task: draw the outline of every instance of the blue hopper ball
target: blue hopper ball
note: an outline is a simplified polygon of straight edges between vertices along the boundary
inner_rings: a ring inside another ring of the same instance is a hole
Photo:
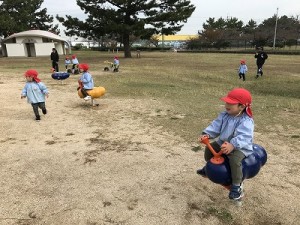
[[[266,151],[262,146],[255,144],[253,146],[253,154],[252,154],[247,157],[242,161],[243,173],[243,180],[252,178],[258,174],[260,170],[261,167],[266,163],[267,159],[267,155]],[[207,176],[212,182],[223,185],[223,186],[227,186],[231,185],[232,182],[231,177],[231,173],[229,163],[229,161],[226,155],[222,155],[225,159],[223,163],[219,164],[214,164],[211,160],[207,162],[206,166],[205,167],[205,171]]]
[[[66,72],[56,72],[51,75],[53,79],[58,80],[64,80],[68,78],[69,78],[70,74]]]

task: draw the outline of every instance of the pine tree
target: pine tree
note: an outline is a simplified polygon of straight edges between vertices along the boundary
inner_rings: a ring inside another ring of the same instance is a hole
[[[67,28],[66,35],[76,35],[87,38],[93,38],[109,35],[116,38],[123,43],[125,57],[131,57],[130,46],[130,37],[133,36],[144,38],[150,38],[153,34],[157,34],[161,33],[166,35],[170,34],[174,34],[179,31],[195,9],[194,5],[191,4],[190,0],[112,0],[108,1],[104,0],[77,0],[77,3],[80,7],[89,17],[84,21],[81,21],[66,14],[66,18],[57,16],[57,19]]]
[[[53,26],[53,16],[47,15],[47,8],[41,9],[41,5],[44,0],[25,0],[27,1],[19,0],[3,0],[0,6],[0,36],[6,37],[14,33],[20,32],[32,29],[37,29],[55,32],[59,34],[58,25]]]

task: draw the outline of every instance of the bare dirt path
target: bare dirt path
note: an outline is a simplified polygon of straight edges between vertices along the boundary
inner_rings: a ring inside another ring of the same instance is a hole
[[[62,84],[44,75],[42,79],[49,88],[50,96],[46,104],[49,113],[39,122],[35,122],[31,106],[19,97],[24,84],[22,77],[9,74],[1,74],[0,86],[1,150],[0,166],[1,174],[0,224],[36,225],[41,224],[61,225],[140,224],[256,224],[296,224],[299,220],[299,205],[300,186],[299,163],[295,156],[283,153],[290,151],[290,147],[274,133],[269,137],[256,133],[257,143],[266,143],[266,149],[271,149],[268,163],[257,177],[246,182],[246,197],[243,207],[237,208],[227,200],[227,192],[221,187],[197,176],[194,171],[204,163],[202,152],[191,152],[192,144],[184,142],[181,138],[165,131],[164,128],[153,124],[155,109],[164,105],[153,98],[146,101],[134,99],[117,99],[108,91],[104,98],[98,100],[99,106],[93,107],[77,97],[76,82],[79,76],[72,76]]]

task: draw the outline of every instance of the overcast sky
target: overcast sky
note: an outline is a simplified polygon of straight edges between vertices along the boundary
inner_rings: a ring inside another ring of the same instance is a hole
[[[191,3],[195,5],[196,9],[192,15],[179,33],[180,34],[197,34],[197,31],[202,29],[202,25],[209,17],[213,17],[217,19],[221,17],[225,18],[230,17],[235,17],[241,20],[246,24],[251,18],[259,24],[265,19],[269,18],[276,14],[277,8],[279,8],[278,13],[279,16],[295,16],[299,15],[300,19],[300,0],[205,0],[191,0]],[[76,3],[76,0],[64,0],[60,1],[54,0],[44,0],[42,7],[46,7],[48,9],[47,13],[54,16],[58,13],[60,16],[69,15],[83,20],[85,17],[83,12]]]

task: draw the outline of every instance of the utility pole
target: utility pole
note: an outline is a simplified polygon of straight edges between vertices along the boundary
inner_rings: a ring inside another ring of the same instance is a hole
[[[276,39],[277,29],[278,16],[278,12],[279,8],[277,8],[276,18],[275,27],[274,37],[273,44],[273,50],[275,50]]]
[[[164,51],[165,43],[165,39],[163,27],[162,27],[161,31],[162,39],[162,51]]]

